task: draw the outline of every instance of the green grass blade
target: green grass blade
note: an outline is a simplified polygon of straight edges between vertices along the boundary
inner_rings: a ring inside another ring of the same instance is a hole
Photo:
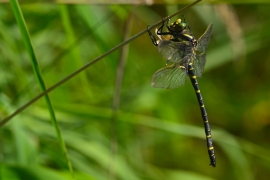
[[[67,81],[83,71],[100,60],[127,44],[141,36],[147,32],[147,29],[146,29],[138,33],[127,40],[119,44],[113,48],[104,53],[85,65],[69,75],[58,82],[44,91],[40,94],[35,97],[30,101],[19,108],[13,113],[7,117],[3,119],[0,123],[0,128],[15,116],[25,109],[33,103],[42,97],[46,94],[50,92]],[[175,16],[186,9],[194,5],[199,2],[201,1],[199,0],[196,1],[186,6],[175,13],[167,17],[167,19]],[[149,27],[150,30],[156,27],[162,23],[162,21],[160,21],[155,24]]]
[[[35,55],[30,36],[25,23],[24,18],[18,3],[17,0],[11,0],[10,2],[12,10],[15,16],[17,22],[25,45],[29,56],[31,60],[32,66],[40,86],[42,91],[45,91],[46,89],[45,83],[42,77],[42,74],[37,60]],[[56,131],[57,136],[60,143],[61,148],[65,155],[67,160],[69,169],[73,177],[74,177],[74,175],[71,163],[68,156],[66,147],[62,137],[60,129],[56,120],[55,114],[49,97],[47,93],[44,97],[50,114],[51,120]]]
[[[63,25],[66,33],[67,41],[67,48],[71,46],[75,41],[76,43],[76,37],[75,37],[71,21],[70,22],[70,17],[67,5],[63,4],[61,4],[60,6],[59,4],[60,17],[61,15]],[[75,66],[75,67],[79,68],[83,66],[83,61],[80,54],[81,54],[78,46],[75,46],[69,53],[68,59],[69,57],[69,62],[72,62]],[[84,72],[82,72],[82,73],[78,75],[82,84],[83,84],[87,87],[81,89],[83,90],[85,94],[87,94],[89,98],[93,98],[93,95],[90,88],[86,88],[89,87],[91,87],[87,78],[87,74]]]

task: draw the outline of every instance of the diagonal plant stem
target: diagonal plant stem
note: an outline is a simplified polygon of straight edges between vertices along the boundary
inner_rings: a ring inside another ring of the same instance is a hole
[[[38,81],[41,89],[44,93],[46,91],[46,87],[42,74],[38,61],[36,57],[29,33],[22,13],[19,4],[17,0],[10,0],[10,4],[13,12],[15,16],[17,23],[21,33],[21,35],[25,45],[32,64],[33,70]],[[72,166],[67,152],[66,146],[61,133],[60,128],[56,119],[55,113],[49,96],[50,95],[46,94],[44,96],[48,109],[52,123],[55,129],[58,141],[67,161],[68,166],[72,176],[74,180],[75,179]]]
[[[59,63],[62,58],[63,57],[68,53],[76,48],[81,41],[85,40],[87,36],[95,37],[93,35],[87,31],[87,32],[82,34],[73,42],[66,48],[54,57],[53,59],[57,60],[59,61],[53,61],[55,67],[55,62]],[[96,24],[89,28],[92,33],[93,33],[98,30],[98,29],[101,25],[102,22],[102,24],[107,21],[114,17],[116,15],[112,12],[111,12],[100,19]],[[31,79],[29,83],[21,90],[16,94],[12,101],[13,101],[14,104],[18,98],[23,94],[27,92],[28,87],[32,85],[33,81],[33,79]],[[42,67],[42,72],[44,73],[50,70],[53,66],[51,63],[50,65],[48,65],[43,68]],[[98,41],[101,42],[101,40]]]
[[[105,57],[122,47],[132,41],[136,39],[148,31],[146,29],[135,35],[126,41],[123,42],[116,46],[87,64],[82,67],[66,77],[61,80],[52,86],[48,88],[40,94],[35,97],[30,101],[25,104],[19,108],[14,112],[10,115],[2,120],[0,123],[0,127],[2,127],[4,125],[15,116],[21,112],[36,101],[56,88],[75,76],[100,60]],[[169,16],[164,19],[165,21],[175,16],[181,12],[194,5],[201,1],[202,0],[198,0],[194,2],[181,9],[175,13]],[[156,27],[162,23],[162,20],[149,27],[150,30]]]

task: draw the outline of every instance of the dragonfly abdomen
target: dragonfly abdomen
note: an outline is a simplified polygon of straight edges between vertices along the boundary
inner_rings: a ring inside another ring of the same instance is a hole
[[[208,152],[210,160],[210,166],[211,164],[214,168],[216,165],[216,160],[213,143],[212,140],[210,125],[209,125],[207,113],[205,107],[198,83],[194,70],[192,63],[189,63],[188,66],[188,74],[189,76],[193,86],[196,93],[197,99],[199,103],[202,116],[204,124],[206,138],[208,150]]]

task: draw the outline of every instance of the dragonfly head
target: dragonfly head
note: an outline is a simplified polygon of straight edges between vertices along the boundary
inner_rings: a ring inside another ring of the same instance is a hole
[[[178,19],[174,22],[169,25],[171,26],[169,26],[172,31],[176,32],[180,32],[184,30],[189,26],[187,24],[184,20],[183,22],[180,18]]]

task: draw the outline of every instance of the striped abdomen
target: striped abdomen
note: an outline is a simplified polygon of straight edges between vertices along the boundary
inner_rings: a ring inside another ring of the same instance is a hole
[[[189,63],[188,66],[188,73],[193,86],[195,90],[196,94],[200,107],[203,120],[204,124],[205,131],[207,144],[209,157],[210,159],[210,166],[211,164],[214,168],[216,165],[216,159],[214,151],[214,148],[212,140],[210,125],[209,125],[207,113],[205,107],[203,100],[202,95],[199,88],[198,82],[195,75],[194,69],[192,63]]]

